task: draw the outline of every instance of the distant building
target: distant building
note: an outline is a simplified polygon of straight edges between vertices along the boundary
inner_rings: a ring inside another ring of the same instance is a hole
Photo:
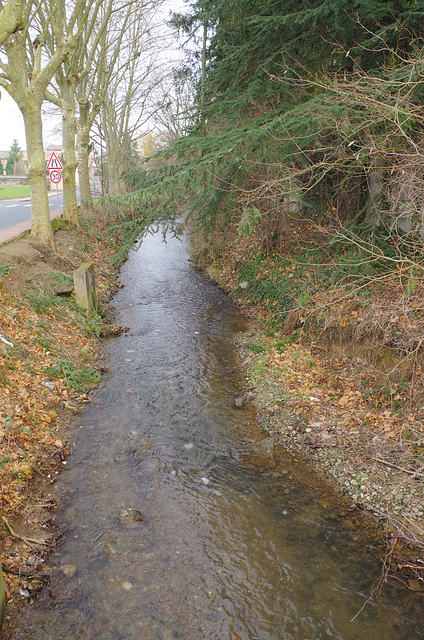
[[[55,152],[60,161],[62,161],[62,149],[61,145],[51,145],[46,148],[44,153],[46,161],[46,168],[52,152]],[[20,167],[21,171],[19,173],[21,176],[26,174],[28,167],[28,155],[26,150],[22,150],[22,156],[19,164],[21,165]],[[0,150],[0,159],[3,166],[3,172],[4,172],[7,159],[9,155],[10,150]]]

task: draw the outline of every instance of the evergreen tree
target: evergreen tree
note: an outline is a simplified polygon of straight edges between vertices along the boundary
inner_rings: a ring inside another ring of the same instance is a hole
[[[6,165],[6,175],[16,175],[19,161],[22,159],[23,155],[22,150],[19,145],[17,140],[14,139],[11,146],[7,160]]]
[[[376,111],[366,111],[372,102],[357,105],[331,89],[332,76],[348,77],[359,72],[365,83],[364,73],[370,75],[370,96],[374,86],[372,76],[387,79],[387,100],[394,102],[403,67],[410,72],[408,56],[413,54],[424,32],[424,0],[273,0],[196,0],[187,16],[174,16],[173,24],[191,37],[200,36],[202,27],[207,24],[209,31],[206,66],[205,101],[201,105],[200,125],[170,147],[169,156],[179,158],[173,169],[167,165],[154,189],[145,187],[156,178],[152,172],[140,176],[140,190],[147,205],[175,211],[175,194],[185,194],[191,212],[203,227],[230,219],[234,210],[249,225],[249,214],[259,221],[258,211],[280,216],[292,194],[296,193],[296,204],[307,215],[321,204],[347,217],[363,208],[367,192],[366,180],[371,160],[369,149],[354,146],[376,133],[389,140],[397,125],[385,116],[383,123]]]
[[[387,49],[407,51],[411,46],[412,37],[424,35],[424,3],[413,0],[393,0],[385,3],[380,0],[252,0],[221,0],[212,4],[203,0],[196,2],[200,16],[206,12],[215,30],[208,51],[208,95],[213,101],[219,95],[219,103],[227,112],[229,103],[236,109],[280,95],[282,88],[273,82],[269,74],[279,74],[284,70],[290,73],[315,73],[324,68],[334,70],[351,69],[358,58],[363,69],[371,69],[387,60]]]

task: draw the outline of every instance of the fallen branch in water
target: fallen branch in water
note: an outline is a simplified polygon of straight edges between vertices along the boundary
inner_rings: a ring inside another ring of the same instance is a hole
[[[42,540],[39,540],[20,535],[14,530],[6,518],[6,517],[2,516],[2,520],[12,537],[19,539],[27,543],[31,544],[40,545],[44,545],[46,541]]]
[[[6,567],[2,565],[2,572],[8,574],[14,575],[20,578],[36,578],[42,580],[50,579],[51,575],[48,573],[44,573],[40,574],[35,571],[29,572],[18,570],[13,570]]]

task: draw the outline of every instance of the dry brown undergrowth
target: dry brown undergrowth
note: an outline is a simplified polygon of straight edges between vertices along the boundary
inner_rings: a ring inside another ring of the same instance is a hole
[[[247,375],[247,384],[271,432],[283,446],[300,450],[311,463],[334,480],[355,503],[385,524],[388,532],[388,555],[386,567],[408,569],[411,588],[423,588],[424,542],[423,508],[424,498],[424,412],[422,399],[424,394],[422,344],[424,332],[424,311],[422,305],[422,284],[415,283],[414,290],[405,295],[405,284],[399,272],[379,281],[371,297],[354,297],[345,287],[331,292],[324,289],[309,299],[308,303],[292,310],[280,332],[266,330],[273,318],[269,306],[250,299],[240,288],[240,271],[246,256],[259,248],[255,238],[238,238],[234,232],[215,237],[212,255],[200,245],[200,267],[232,296],[252,322],[253,332],[241,338],[241,352]],[[289,240],[280,248],[284,255],[291,256]],[[300,242],[296,232],[290,242]],[[412,553],[404,554],[406,547],[412,548]],[[296,335],[296,342],[290,343],[291,335]],[[271,253],[266,264],[273,264]]]

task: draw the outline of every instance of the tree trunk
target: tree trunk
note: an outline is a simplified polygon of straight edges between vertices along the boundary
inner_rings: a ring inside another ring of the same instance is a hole
[[[79,220],[77,204],[76,187],[76,171],[78,164],[75,149],[76,130],[75,115],[75,105],[71,90],[66,82],[66,86],[62,88],[62,92],[64,107],[62,114],[63,163],[63,188],[64,218],[79,228]]]
[[[108,163],[108,179],[109,195],[112,197],[116,197],[123,194],[123,185],[120,179],[121,172],[120,167],[120,148],[116,140],[112,141],[108,135],[106,138],[106,144]]]
[[[4,43],[9,36],[17,30],[24,28],[23,14],[24,10],[24,4],[23,0],[7,0],[5,6],[1,2],[0,7],[2,7],[0,21],[0,46]]]
[[[47,188],[46,163],[43,147],[41,111],[41,106],[37,104],[29,106],[23,112],[25,128],[28,158],[28,177],[31,194],[31,224],[32,222],[31,234],[45,243],[48,244],[56,251],[56,245],[50,219],[50,212]]]
[[[106,146],[106,154],[108,161],[107,165],[108,169],[108,194],[112,197],[116,197],[121,195],[126,192],[124,181],[120,179],[123,172],[122,153],[122,146],[115,129],[117,122],[110,119],[115,117],[115,114],[111,115],[110,109],[103,109],[103,127]]]
[[[78,155],[78,167],[80,183],[81,201],[84,206],[93,206],[89,169],[90,141],[90,130],[88,122],[89,103],[80,103],[80,117],[77,126],[77,139]]]
[[[203,112],[204,105],[206,100],[206,65],[207,43],[208,21],[207,17],[204,18],[203,32],[202,55],[201,85],[200,96],[200,102],[201,112]]]

